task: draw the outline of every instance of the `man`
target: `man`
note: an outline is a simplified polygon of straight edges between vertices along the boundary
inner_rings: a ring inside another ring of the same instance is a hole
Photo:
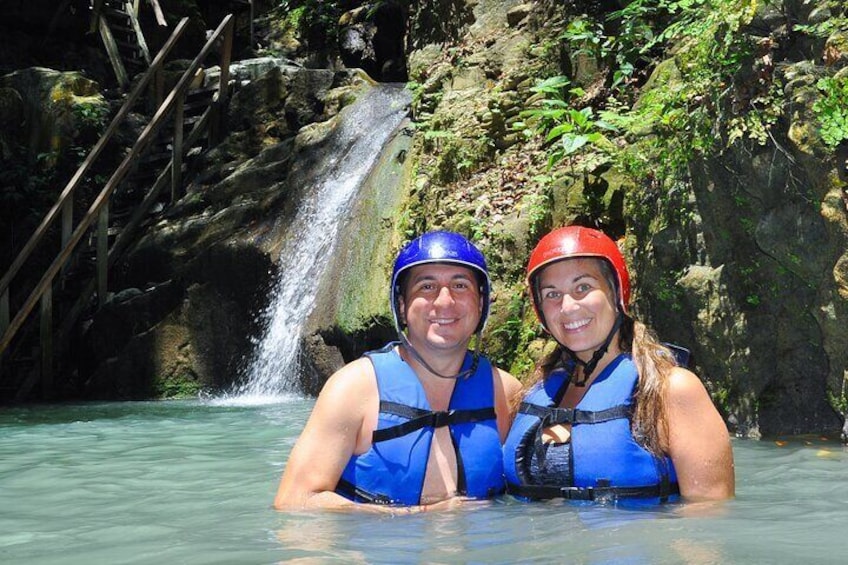
[[[395,512],[400,505],[414,511],[450,506],[465,498],[484,498],[501,493],[504,487],[501,446],[510,425],[509,402],[521,387],[515,377],[491,365],[478,351],[467,351],[472,337],[476,334],[477,349],[489,311],[491,286],[483,254],[460,234],[440,231],[426,233],[403,247],[394,264],[390,295],[391,307],[399,340],[344,366],[328,379],[318,398],[310,418],[291,453],[274,502],[277,509],[352,508]]]

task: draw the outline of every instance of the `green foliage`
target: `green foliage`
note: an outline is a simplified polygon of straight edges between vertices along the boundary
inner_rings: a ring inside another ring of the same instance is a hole
[[[848,393],[845,388],[845,380],[843,380],[842,389],[838,395],[829,390],[827,393],[828,401],[835,411],[844,416],[848,414]]]
[[[580,88],[567,89],[570,84],[569,78],[562,76],[555,76],[541,81],[530,90],[543,97],[538,101],[539,107],[522,111],[520,117],[524,120],[515,123],[513,127],[524,131],[526,135],[545,135],[545,141],[550,148],[549,155],[549,169],[564,159],[581,151],[588,145],[601,149],[609,148],[612,144],[603,132],[613,132],[617,129],[600,117],[596,117],[592,107],[575,108],[570,105],[569,101],[584,94]]]
[[[593,153],[613,158],[614,165],[643,186],[646,179],[656,188],[667,184],[664,179],[684,178],[694,157],[714,153],[739,140],[752,140],[762,145],[770,139],[770,131],[782,114],[782,85],[773,80],[770,70],[757,67],[768,63],[756,59],[752,39],[739,31],[753,19],[759,0],[635,0],[609,16],[609,26],[583,15],[570,23],[559,39],[568,43],[573,52],[593,55],[608,68],[610,96],[604,104],[580,102],[586,93],[572,85],[568,76],[553,76],[538,83],[514,127],[522,129],[527,136],[543,136],[549,147],[550,167],[575,156]],[[665,60],[632,108],[633,88],[621,88],[635,81],[634,71],[674,48],[674,58]],[[610,138],[616,136],[631,137],[628,151],[619,151]],[[586,168],[597,165],[591,159],[583,161]]]
[[[584,54],[593,56],[598,60],[602,60],[608,55],[611,39],[605,36],[602,23],[593,21],[584,15],[583,16],[570,22],[564,32],[558,38],[565,41],[571,45],[575,54]]]
[[[835,147],[848,138],[848,78],[844,77],[828,77],[820,79],[816,85],[822,95],[813,105],[813,110],[819,122],[819,130],[823,141],[830,147]]]
[[[844,0],[828,0],[818,2],[817,10],[828,10],[830,13],[830,17],[821,19],[815,23],[809,24],[795,24],[792,29],[796,32],[802,33],[817,38],[827,38],[834,33],[841,32],[848,32],[848,14],[846,11]]]
[[[685,177],[693,158],[714,153],[739,140],[750,139],[762,145],[770,138],[769,131],[782,114],[782,86],[774,81],[769,70],[757,67],[762,64],[754,55],[755,46],[751,38],[739,30],[753,19],[759,3],[755,0],[684,0],[678,1],[638,0],[617,14],[624,22],[645,14],[667,20],[668,24],[653,40],[652,47],[675,47],[675,57],[665,61],[655,72],[655,79],[642,94],[637,107],[610,117],[611,121],[637,139],[636,158],[618,159],[623,169],[640,176],[657,179]],[[637,160],[650,161],[651,166],[639,166]],[[656,135],[648,138],[643,135],[648,132]]]
[[[664,307],[674,311],[680,311],[683,309],[684,297],[684,291],[676,282],[680,274],[670,272],[655,283],[654,292],[659,301],[663,303]]]
[[[154,392],[157,398],[168,399],[179,399],[194,398],[201,392],[202,388],[198,382],[188,377],[181,379],[173,378],[157,379],[154,384]]]
[[[323,45],[330,45],[328,39],[337,37],[339,19],[342,13],[342,3],[338,1],[314,0],[280,0],[279,5],[286,14],[286,24],[297,30],[304,36],[316,42],[328,41]]]
[[[533,178],[534,182],[539,184],[542,188],[540,192],[532,192],[525,196],[521,203],[522,207],[522,211],[530,220],[530,228],[529,235],[531,239],[538,239],[546,229],[550,218],[550,212],[553,200],[552,196],[553,178],[544,174]]]
[[[108,115],[108,106],[105,104],[83,102],[74,105],[72,110],[80,125],[97,130],[102,130],[106,123]]]
[[[536,322],[525,322],[525,313],[527,309],[526,298],[522,292],[510,295],[510,301],[507,307],[507,316],[505,322],[493,330],[492,337],[499,343],[490,351],[490,356],[494,364],[501,367],[508,367],[509,372],[516,375],[526,375],[532,372],[535,363],[527,354],[530,342],[536,338]]]

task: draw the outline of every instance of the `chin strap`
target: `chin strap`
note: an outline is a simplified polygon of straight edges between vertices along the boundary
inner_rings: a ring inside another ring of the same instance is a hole
[[[403,331],[398,331],[399,338],[403,347],[407,349],[417,361],[433,374],[438,377],[446,379],[457,379],[466,378],[474,374],[477,369],[479,361],[479,351],[482,338],[480,330],[476,333],[475,348],[472,357],[472,363],[469,369],[461,371],[455,375],[445,375],[440,373],[432,368],[415,349],[410,342]]]
[[[564,353],[567,353],[570,360],[583,368],[581,380],[573,380],[575,386],[581,387],[585,386],[589,378],[595,369],[598,363],[607,352],[609,346],[613,338],[623,323],[624,315],[619,311],[614,324],[604,342],[593,354],[592,358],[587,362],[581,361],[573,351],[560,344]],[[565,366],[565,359],[563,359],[563,365]]]

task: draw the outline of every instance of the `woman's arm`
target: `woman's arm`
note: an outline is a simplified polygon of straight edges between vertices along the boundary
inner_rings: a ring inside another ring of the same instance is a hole
[[[502,444],[505,440],[510,428],[514,414],[513,409],[518,403],[516,397],[520,395],[522,391],[522,385],[514,376],[507,372],[493,366],[494,389],[495,399],[495,409],[497,417],[497,424]]]
[[[735,495],[735,481],[733,457],[728,430],[699,378],[690,371],[679,367],[672,370],[670,377],[665,406],[668,425],[668,451],[675,466],[682,495],[685,499],[694,501],[727,499]]]

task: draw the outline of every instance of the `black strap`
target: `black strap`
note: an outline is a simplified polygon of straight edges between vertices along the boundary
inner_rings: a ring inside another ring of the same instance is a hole
[[[469,368],[454,375],[445,375],[438,372],[432,368],[412,345],[405,334],[400,330],[398,334],[403,348],[407,349],[418,362],[422,365],[431,373],[438,377],[446,379],[453,379],[457,380],[467,378],[476,373],[480,358],[480,345],[482,341],[482,335],[481,330],[477,330],[475,345],[475,349],[472,355],[472,362]]]
[[[619,311],[613,326],[602,344],[593,354],[592,358],[587,362],[582,361],[575,353],[561,344],[562,349],[568,353],[573,361],[583,367],[583,371],[580,380],[575,379],[574,384],[578,387],[584,387],[600,360],[605,355],[612,340],[623,323],[624,319],[624,314]]]
[[[357,502],[362,502],[383,505],[390,505],[394,503],[390,498],[384,495],[374,494],[364,490],[351,483],[343,478],[340,478],[335,490],[337,492],[348,498]]]
[[[561,498],[569,500],[580,500],[593,501],[601,499],[630,498],[659,498],[666,503],[668,496],[679,494],[679,483],[667,483],[663,485],[624,487],[607,486],[597,487],[559,487],[551,485],[516,485],[508,484],[506,489],[508,494],[533,499],[548,499]]]
[[[450,425],[462,424],[495,419],[496,415],[494,407],[490,407],[475,409],[459,409],[435,412],[387,401],[380,401],[380,413],[387,413],[409,418],[406,422],[387,428],[375,430],[372,436],[372,444],[403,436],[426,427],[438,428]]]
[[[631,405],[620,405],[597,411],[591,411],[571,408],[545,407],[522,401],[518,412],[542,418],[546,426],[566,423],[571,424],[595,424],[617,419],[625,419],[631,417],[632,409]]]

